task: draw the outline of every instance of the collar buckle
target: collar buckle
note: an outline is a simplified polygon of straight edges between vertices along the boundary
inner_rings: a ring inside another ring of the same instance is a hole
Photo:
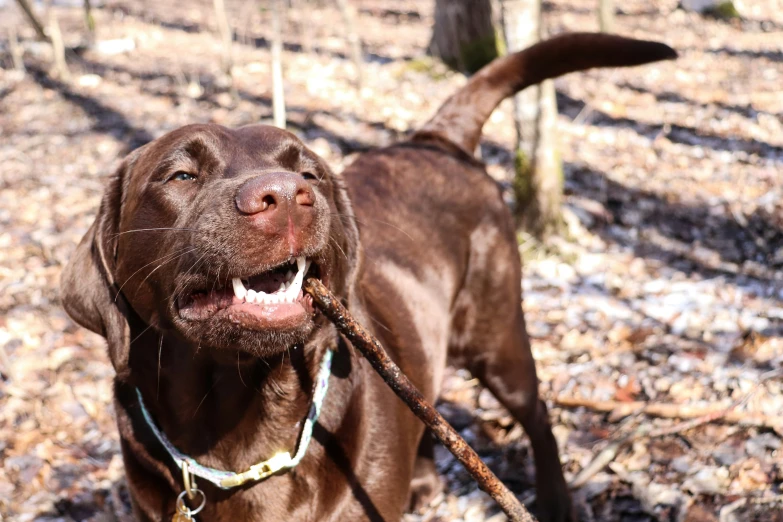
[[[252,466],[246,471],[221,480],[220,486],[224,488],[236,487],[248,482],[261,480],[291,466],[292,460],[289,452],[281,452],[276,454],[271,458],[265,461]]]

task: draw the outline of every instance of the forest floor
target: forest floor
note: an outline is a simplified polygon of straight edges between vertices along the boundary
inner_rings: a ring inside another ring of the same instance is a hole
[[[743,21],[723,22],[680,11],[675,0],[618,2],[617,33],[665,41],[680,52],[680,60],[623,70],[596,70],[556,80],[567,191],[566,232],[543,245],[523,237],[525,310],[541,381],[568,478],[573,478],[604,449],[623,439],[613,459],[574,493],[582,521],[782,521],[783,505],[768,501],[783,494],[783,383],[783,90],[783,0],[746,1]],[[236,30],[234,78],[236,93],[232,96],[221,74],[221,48],[210,2],[105,1],[96,8],[98,47],[69,58],[71,79],[59,81],[50,72],[49,47],[37,43],[10,3],[0,8],[0,36],[17,24],[25,50],[26,73],[13,70],[7,40],[0,41],[0,255],[0,520],[104,521],[129,519],[122,465],[111,401],[113,371],[102,339],[76,326],[61,309],[58,293],[59,273],[94,217],[105,180],[126,152],[183,124],[209,121],[231,126],[271,121],[269,13],[257,10],[255,2],[228,1],[229,19]],[[296,1],[289,15],[283,56],[289,127],[338,171],[362,150],[394,142],[425,121],[465,79],[424,57],[435,2],[359,0],[358,29],[365,46],[364,85],[357,91],[339,14],[330,4]],[[440,409],[520,498],[530,499],[534,466],[526,437],[492,396],[461,370],[449,370]],[[503,520],[503,515],[441,447],[436,455],[447,489],[426,512],[405,517],[410,521]],[[492,175],[508,187],[514,138],[510,102],[505,102],[486,125],[482,153]],[[544,3],[550,33],[597,29],[593,0],[557,0]],[[700,407],[718,412],[711,421],[693,426],[640,412],[638,402],[671,410]],[[76,45],[85,36],[80,9],[56,6],[67,44]]]

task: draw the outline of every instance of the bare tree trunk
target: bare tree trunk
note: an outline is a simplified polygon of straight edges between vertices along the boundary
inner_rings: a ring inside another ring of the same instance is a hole
[[[230,28],[225,8],[224,0],[214,0],[214,8],[219,32],[223,46],[222,68],[224,73],[229,79],[233,86],[233,78],[232,74],[233,62],[232,49],[233,35]]]
[[[9,27],[9,35],[8,33],[10,50],[15,70],[22,72],[26,72],[23,59],[23,49],[19,44],[16,25],[12,24]]]
[[[557,126],[557,113],[556,92],[553,80],[547,80],[539,87],[539,108],[537,126],[537,139],[533,165],[534,169],[532,178],[533,198],[529,203],[529,210],[525,213],[528,218],[522,222],[535,235],[542,237],[557,230],[561,226],[562,220],[561,206],[563,198],[564,180],[563,167],[559,149]]]
[[[48,42],[50,40],[46,33],[45,33],[43,25],[37,17],[31,6],[27,0],[17,0],[17,2],[35,31],[39,40]]]
[[[282,22],[284,6],[282,0],[272,0],[272,29],[273,33],[271,49],[272,59],[273,106],[273,117],[274,125],[285,130],[286,122],[282,66]]]
[[[557,229],[560,225],[563,184],[563,170],[559,153],[556,128],[557,112],[554,84],[550,79],[537,86],[530,87],[514,97],[515,126],[517,130],[518,141],[515,156],[515,169],[514,188],[516,203],[515,213],[518,227],[527,230],[540,238]],[[542,23],[541,0],[502,0],[502,18],[508,52],[513,52],[526,48],[542,38]]]
[[[70,81],[70,74],[65,57],[65,48],[59,24],[54,10],[50,7],[49,10],[49,33],[51,36],[51,40],[54,56],[54,61],[56,74],[62,81]]]
[[[466,72],[475,72],[498,56],[497,35],[493,22],[491,0],[435,0],[435,21],[428,51],[431,55],[439,58],[450,67]]]
[[[615,16],[614,0],[599,0],[599,27],[601,32],[608,33],[614,32],[614,14]]]
[[[346,30],[346,38],[349,44],[351,57],[355,67],[356,72],[355,83],[358,89],[361,87],[363,80],[363,61],[362,44],[355,27],[355,21],[356,15],[354,7],[350,4],[348,0],[337,0],[337,4],[342,16],[344,25]]]

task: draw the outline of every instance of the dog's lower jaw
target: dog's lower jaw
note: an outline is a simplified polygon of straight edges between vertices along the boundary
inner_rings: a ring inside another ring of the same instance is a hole
[[[195,350],[206,350],[218,357],[221,352],[235,357],[235,353],[241,353],[254,357],[264,359],[275,357],[285,353],[292,347],[306,343],[317,328],[314,313],[308,313],[290,327],[270,330],[252,328],[245,324],[239,324],[225,317],[213,317],[203,321],[189,321],[175,316],[171,322],[176,335],[192,345]]]

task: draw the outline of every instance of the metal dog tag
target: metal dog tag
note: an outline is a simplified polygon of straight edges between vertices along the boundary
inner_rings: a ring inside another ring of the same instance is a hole
[[[188,514],[180,513],[178,510],[174,515],[172,519],[172,522],[188,522],[190,521],[195,522],[195,518],[192,517]]]

